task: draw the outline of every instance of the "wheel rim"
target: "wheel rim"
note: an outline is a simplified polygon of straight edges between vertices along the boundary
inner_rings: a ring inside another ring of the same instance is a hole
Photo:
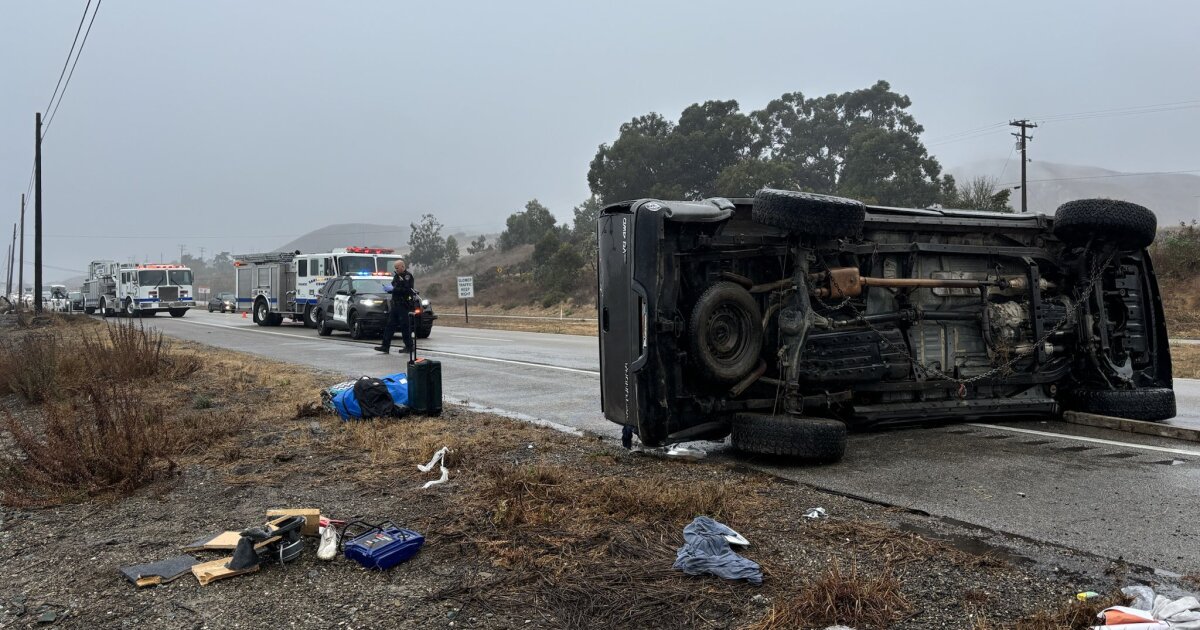
[[[750,331],[750,322],[746,313],[733,305],[723,305],[714,311],[707,321],[708,329],[707,342],[713,358],[724,364],[735,364],[745,351]]]
[[[265,303],[260,303],[257,308],[257,319],[264,322],[266,321],[268,314],[267,308]]]

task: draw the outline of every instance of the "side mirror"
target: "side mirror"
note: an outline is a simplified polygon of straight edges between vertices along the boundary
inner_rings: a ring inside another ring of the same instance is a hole
[[[352,296],[357,294],[357,290],[352,288],[349,293]]]

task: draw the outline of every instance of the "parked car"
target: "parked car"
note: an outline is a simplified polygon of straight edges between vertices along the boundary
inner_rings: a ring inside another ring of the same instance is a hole
[[[314,315],[319,336],[328,336],[335,330],[349,331],[351,338],[358,339],[381,335],[391,304],[391,297],[384,287],[390,284],[390,276],[386,274],[365,276],[349,275],[332,278],[319,290],[317,306]],[[418,306],[414,310],[414,335],[419,338],[427,338],[431,333],[433,321],[437,318],[427,300],[421,299],[418,293]]]
[[[847,427],[916,422],[1054,416],[1067,409],[1156,422],[1175,415],[1170,356],[1159,291],[1146,248],[1156,235],[1156,217],[1147,208],[1115,200],[1079,200],[1062,205],[1053,216],[871,206],[850,199],[765,189],[752,198],[683,202],[646,199],[607,206],[599,220],[599,300],[602,407],[607,418],[630,429],[647,445],[730,436],[735,449],[826,463],[844,455]]]
[[[236,294],[229,292],[223,292],[217,294],[208,301],[207,308],[208,312],[219,311],[223,313],[228,312],[232,313],[237,311]]]

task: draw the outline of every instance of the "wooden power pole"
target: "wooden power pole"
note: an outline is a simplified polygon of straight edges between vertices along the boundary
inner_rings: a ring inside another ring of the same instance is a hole
[[[1026,169],[1028,161],[1027,156],[1027,142],[1032,139],[1032,136],[1027,135],[1026,130],[1032,128],[1036,128],[1037,125],[1025,119],[1010,121],[1010,126],[1019,127],[1021,132],[1011,134],[1018,139],[1018,147],[1021,153],[1021,212],[1027,212],[1027,188]]]
[[[35,116],[35,207],[34,230],[35,235],[34,252],[34,286],[33,290],[34,308],[35,313],[42,313],[42,258],[43,254],[42,247],[42,209],[43,205],[41,172],[42,119],[40,111]]]
[[[19,232],[18,261],[17,273],[18,281],[18,288],[17,292],[19,296],[18,305],[22,300],[24,291],[23,278],[24,256],[25,230],[25,194],[23,193],[21,197],[20,228]]]

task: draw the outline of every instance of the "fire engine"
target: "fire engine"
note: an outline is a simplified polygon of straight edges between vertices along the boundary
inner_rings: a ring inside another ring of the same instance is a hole
[[[105,317],[117,314],[129,316],[152,316],[159,312],[169,312],[172,317],[183,317],[189,308],[196,306],[192,290],[193,272],[185,266],[173,264],[143,264],[123,263],[107,260],[98,260],[90,263],[87,278],[82,286],[85,313],[92,314],[98,311]]]
[[[394,262],[401,258],[394,249],[373,247],[343,247],[326,253],[277,252],[235,255],[235,289],[238,311],[250,311],[256,324],[263,326],[278,326],[286,318],[302,322],[308,327],[315,328],[317,324],[314,315],[319,290],[330,277],[345,274],[391,274]]]

